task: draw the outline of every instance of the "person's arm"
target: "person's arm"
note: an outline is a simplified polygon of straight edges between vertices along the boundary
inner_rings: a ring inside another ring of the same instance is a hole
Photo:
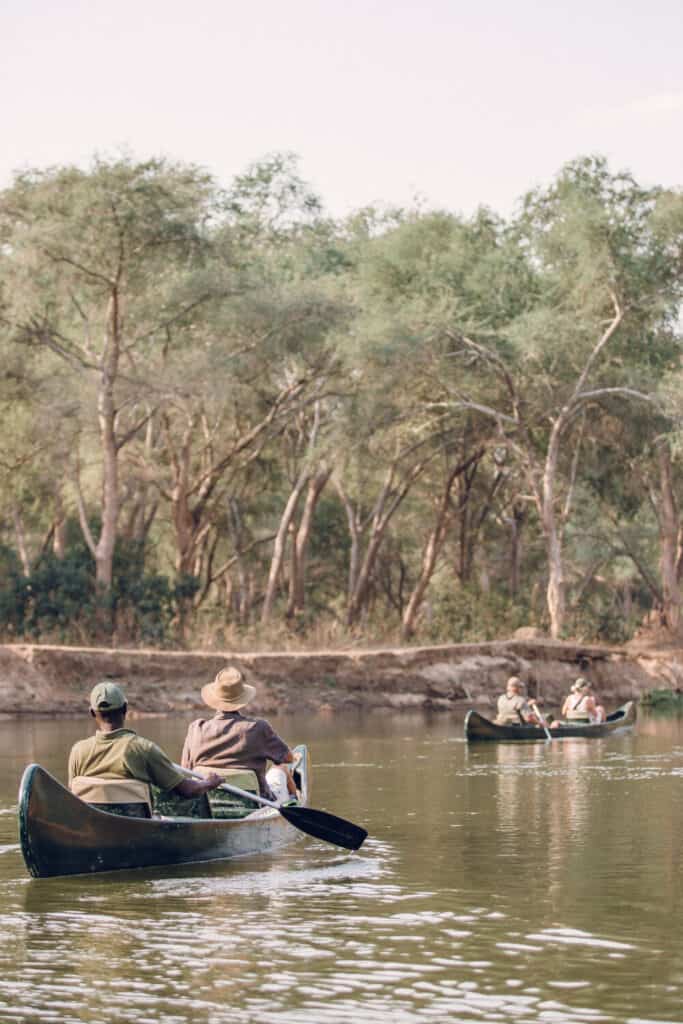
[[[521,724],[528,724],[531,716],[533,718],[529,703],[525,698],[519,698],[515,708]]]
[[[192,723],[189,727],[185,738],[181,758],[181,764],[183,768],[192,769],[194,766],[194,761],[192,755],[192,745],[191,741]]]
[[[594,717],[597,713],[597,703],[594,697],[589,694],[586,699],[585,707],[589,717]]]
[[[203,779],[189,778],[182,779],[171,791],[185,798],[197,797],[206,792],[217,788],[224,780],[218,775],[214,773]]]
[[[287,743],[275,732],[267,721],[261,720],[260,727],[261,731],[260,742],[262,754],[274,764],[278,765],[283,764],[289,764],[293,762],[294,756]]]
[[[149,781],[163,790],[174,792],[184,797],[195,797],[215,788],[221,784],[222,780],[220,776],[214,773],[205,778],[188,778],[177,765],[173,764],[163,750],[150,741],[137,741],[144,754],[146,771]],[[134,777],[143,777],[138,773],[132,772]]]

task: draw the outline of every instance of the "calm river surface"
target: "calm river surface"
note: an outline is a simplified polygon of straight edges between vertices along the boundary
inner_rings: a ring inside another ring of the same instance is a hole
[[[349,854],[307,837],[277,853],[221,863],[65,879],[31,880],[25,870],[16,837],[16,792],[24,765],[35,760],[63,780],[69,745],[89,731],[89,720],[0,721],[0,1023],[79,1022],[154,1024],[313,1024],[440,1021],[564,1024],[683,1022],[683,943],[681,861],[683,846],[683,719],[642,717],[634,734],[593,741],[566,740],[528,745],[485,744],[469,747],[462,740],[462,721],[451,715],[374,714],[272,717],[273,725],[288,741],[308,743],[313,761],[313,803],[366,826],[371,836],[358,854]],[[178,759],[188,718],[150,718],[130,723]]]

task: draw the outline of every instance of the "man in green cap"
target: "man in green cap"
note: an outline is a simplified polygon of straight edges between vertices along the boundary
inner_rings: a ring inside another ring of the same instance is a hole
[[[75,792],[80,787],[73,782],[95,778],[106,780],[137,780],[186,797],[195,797],[222,784],[222,778],[214,773],[203,779],[188,778],[155,743],[138,735],[131,729],[125,727],[127,704],[125,693],[119,685],[106,681],[97,684],[90,693],[90,712],[98,728],[94,736],[77,742],[72,748],[69,758],[68,769],[69,785]]]

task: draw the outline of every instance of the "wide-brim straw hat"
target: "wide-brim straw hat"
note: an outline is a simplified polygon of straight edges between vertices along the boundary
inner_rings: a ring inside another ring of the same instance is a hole
[[[228,667],[219,671],[212,683],[205,685],[201,691],[201,697],[208,706],[216,710],[231,711],[238,710],[248,704],[256,694],[256,689],[245,681],[243,673],[235,667]]]

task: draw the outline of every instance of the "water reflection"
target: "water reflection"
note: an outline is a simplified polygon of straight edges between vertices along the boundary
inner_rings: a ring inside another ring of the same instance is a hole
[[[231,862],[41,881],[27,879],[16,842],[16,785],[25,761],[35,758],[63,778],[66,749],[87,730],[82,722],[0,724],[3,771],[0,795],[0,1022],[98,1022],[322,1024],[439,1021],[634,1024],[681,1021],[680,775],[683,771],[683,741],[678,722],[646,721],[634,736],[595,741],[469,747],[462,742],[462,723],[450,717],[352,715],[347,719],[292,718],[277,722],[278,732],[310,745],[314,761],[313,802],[366,825],[372,835],[358,854],[352,855],[308,839],[272,855]],[[140,730],[175,753],[185,732],[184,719],[139,722]]]

